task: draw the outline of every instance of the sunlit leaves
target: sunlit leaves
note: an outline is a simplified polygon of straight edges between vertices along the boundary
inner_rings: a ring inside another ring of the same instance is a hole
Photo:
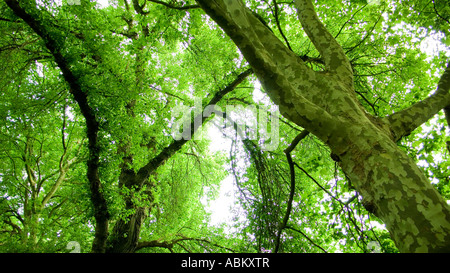
[[[80,5],[37,1],[46,26],[56,38],[56,43],[94,110],[100,124],[100,176],[112,223],[134,213],[135,209],[126,209],[126,199],[138,207],[145,207],[147,217],[142,226],[141,241],[171,241],[182,238],[200,238],[238,251],[267,252],[273,251],[278,228],[286,210],[290,188],[289,168],[284,151],[301,129],[283,119],[280,129],[280,145],[276,151],[262,152],[256,144],[235,139],[231,148],[225,152],[211,153],[207,140],[191,141],[157,170],[142,189],[121,187],[118,182],[124,157],[132,158],[126,167],[134,173],[173,141],[170,135],[173,107],[182,104],[192,107],[195,97],[207,100],[247,66],[240,52],[220,28],[199,9],[179,11],[148,1],[139,14],[128,1],[118,1],[107,7],[95,6],[94,2],[81,0]],[[0,102],[2,161],[0,165],[1,227],[13,236],[0,235],[7,244],[1,251],[37,251],[62,252],[68,240],[81,242],[82,251],[89,251],[93,233],[93,212],[85,176],[86,150],[85,130],[79,110],[69,94],[67,85],[43,41],[2,3],[0,7],[0,59],[2,98]],[[371,114],[384,117],[423,99],[435,91],[437,80],[447,59],[444,44],[448,44],[449,8],[441,1],[356,1],[315,1],[319,17],[339,42],[350,60],[354,73],[354,86],[361,104]],[[281,236],[281,252],[347,252],[366,252],[368,242],[378,241],[385,252],[397,251],[387,233],[358,201],[359,197],[331,157],[329,150],[314,137],[307,137],[292,153],[295,166],[296,182],[292,214]],[[447,140],[444,117],[440,114],[399,143],[416,161],[444,197],[450,197]],[[323,70],[321,58],[303,31],[290,1],[278,1],[277,10],[272,1],[247,0],[247,6],[262,16],[274,33],[315,70]],[[217,197],[221,182],[227,175],[233,178],[240,209],[235,215],[236,221],[220,227],[211,226],[207,207]],[[30,223],[23,220],[27,204],[42,202],[63,162],[72,159],[77,163],[68,169],[65,181],[41,212],[36,233],[40,243],[38,248],[28,248],[27,233],[19,233]],[[248,80],[225,98],[221,104],[256,104],[255,81]],[[172,251],[224,251],[221,247],[203,241],[185,240],[174,245]],[[40,194],[32,193],[27,165],[33,165],[43,181]],[[144,252],[170,251],[162,248],[146,248]],[[435,46],[438,50],[430,50],[426,42]],[[67,153],[61,161],[65,146]]]

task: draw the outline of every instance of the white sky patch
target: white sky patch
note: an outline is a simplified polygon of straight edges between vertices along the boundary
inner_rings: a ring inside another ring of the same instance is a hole
[[[441,54],[445,54],[448,57],[450,57],[450,48],[445,45],[441,41],[444,35],[443,33],[437,32],[432,32],[421,42],[420,47],[421,51],[425,53],[429,56],[437,56]]]
[[[262,92],[262,87],[260,82],[258,81],[260,80],[254,80],[256,81],[252,81],[254,87],[253,96],[253,100],[257,103],[262,103],[266,106],[268,106],[272,104],[270,99],[266,94]]]
[[[240,209],[236,204],[237,200],[237,190],[235,186],[233,175],[229,175],[221,182],[218,197],[208,203],[206,210],[211,213],[211,217],[210,224],[213,226],[219,226],[223,224],[227,224],[232,223],[236,212]],[[228,154],[232,143],[231,139],[224,137],[220,129],[210,123],[206,125],[208,137],[211,141],[209,149],[211,153],[222,152]],[[214,119],[219,120],[216,116]]]
[[[44,71],[43,73],[44,69],[43,64],[36,61],[36,70],[35,70],[40,77],[44,77]]]
[[[244,209],[238,203],[240,194],[236,186],[233,175],[229,174],[225,179],[221,181],[218,196],[215,200],[211,200],[209,203],[203,202],[206,206],[206,210],[211,213],[210,225],[215,226],[220,226],[226,224],[225,231],[231,233],[237,232],[230,226],[235,223],[235,221],[237,216],[239,222],[246,222]],[[214,121],[217,124],[222,124],[222,117],[217,117],[217,116],[205,126],[207,138],[212,140],[211,141],[209,149],[211,153],[223,152],[228,156],[231,148],[232,140],[228,137],[224,136],[224,131],[213,124]],[[245,165],[239,162],[237,159],[237,165]]]
[[[111,5],[112,5],[111,1],[109,0],[98,0],[96,1],[98,6],[101,8],[106,8]]]
[[[219,226],[223,224],[231,223],[234,219],[235,213],[239,208],[236,204],[238,200],[236,194],[234,181],[234,178],[230,175],[221,182],[220,186],[219,195],[217,199],[211,202],[207,210],[211,212],[211,220],[210,224],[214,226]]]
[[[207,127],[208,138],[212,140],[211,141],[209,149],[212,153],[223,151],[227,153],[228,153],[230,146],[232,142],[230,139],[223,136],[223,132],[218,128],[215,126],[211,124],[207,124],[206,129]],[[215,117],[211,122],[219,121],[222,117]]]
[[[369,223],[371,227],[376,228],[382,230],[386,230],[386,226],[377,221],[370,221]]]

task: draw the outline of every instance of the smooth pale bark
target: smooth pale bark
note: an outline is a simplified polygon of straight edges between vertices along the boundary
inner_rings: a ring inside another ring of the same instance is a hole
[[[66,159],[69,147],[63,144],[63,153],[60,158],[59,165],[59,170],[42,178],[38,169],[44,164],[40,159],[33,159],[37,153],[34,149],[34,144],[35,138],[27,135],[25,143],[24,152],[21,158],[23,160],[26,176],[23,195],[24,203],[23,207],[23,218],[19,217],[22,213],[18,212],[14,212],[22,225],[22,228],[15,224],[9,221],[7,222],[21,234],[22,242],[32,252],[38,250],[39,226],[39,220],[43,211],[65,180],[69,170],[76,160],[76,156],[70,159]],[[44,191],[44,185],[50,185],[49,191]],[[64,140],[64,130],[61,138]],[[42,146],[39,152],[42,153]]]
[[[238,47],[255,72],[270,97],[279,107],[281,114],[293,122],[311,132],[328,145],[352,184],[363,197],[363,203],[368,210],[383,220],[399,250],[403,252],[431,252],[450,251],[450,209],[445,201],[432,186],[425,176],[410,158],[398,148],[395,141],[419,126],[449,104],[448,68],[440,83],[438,94],[388,118],[382,119],[369,115],[357,100],[353,86],[353,73],[347,57],[341,47],[319,20],[310,0],[294,0],[302,26],[310,39],[321,54],[327,69],[322,72],[315,72],[310,69],[263,24],[247,9],[241,0],[197,0],[202,9],[224,30]]]

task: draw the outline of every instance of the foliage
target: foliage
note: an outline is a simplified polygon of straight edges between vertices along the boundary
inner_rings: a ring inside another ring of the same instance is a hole
[[[202,98],[204,103],[248,67],[246,61],[224,32],[191,1],[167,1],[165,5],[151,1],[137,1],[144,10],[138,11],[131,1],[117,0],[104,7],[93,1],[82,0],[80,5],[45,1],[23,1],[57,38],[65,59],[85,92],[100,124],[100,177],[111,217],[110,225],[136,212],[125,207],[129,198],[136,207],[146,207],[146,217],[140,232],[141,252],[273,252],[280,234],[280,252],[368,252],[368,242],[377,241],[384,252],[398,252],[383,225],[358,202],[360,198],[330,156],[330,151],[313,136],[303,139],[292,153],[296,176],[292,209],[286,228],[279,230],[287,209],[290,191],[290,169],[284,151],[302,130],[281,116],[279,147],[273,151],[263,151],[257,141],[240,138],[232,129],[228,136],[232,144],[218,152],[211,152],[211,146],[220,141],[218,136],[189,141],[157,169],[146,188],[130,189],[119,184],[124,157],[132,157],[128,167],[136,172],[173,142],[171,134],[174,107],[182,104],[194,107],[194,97]],[[1,153],[0,168],[0,252],[68,252],[66,245],[71,241],[80,242],[82,252],[89,252],[94,238],[94,213],[86,171],[88,152],[85,121],[66,81],[42,39],[2,1],[0,5],[0,67],[1,71],[0,128]],[[356,92],[367,111],[382,118],[427,97],[434,90],[448,56],[443,51],[431,56],[423,51],[423,42],[434,35],[448,46],[450,10],[442,1],[315,1],[319,17],[344,48],[354,70]],[[444,115],[440,114],[399,143],[419,164],[444,198],[450,199],[448,135]],[[260,15],[274,33],[315,70],[320,70],[323,65],[317,52],[302,30],[290,1],[246,0],[247,6]],[[221,183],[228,174],[234,177],[237,205],[246,213],[234,215],[236,221],[217,226],[211,224],[208,207],[219,194]],[[273,105],[261,93],[255,78],[250,77],[221,100],[218,105]],[[173,9],[182,6],[193,6],[188,9]]]

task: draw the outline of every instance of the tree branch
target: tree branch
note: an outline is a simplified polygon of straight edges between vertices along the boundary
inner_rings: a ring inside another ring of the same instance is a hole
[[[142,6],[139,5],[139,1],[137,0],[132,0],[132,3],[135,10],[138,14],[145,15],[149,14],[149,12],[144,12],[143,10],[143,6],[144,8],[145,4]]]
[[[312,180],[320,189],[327,193],[330,197],[338,202],[343,205],[346,205],[343,202],[336,197],[329,191],[326,189],[314,178],[304,169],[298,165],[298,164],[294,162],[294,165],[298,168]]]
[[[242,0],[229,1],[221,0],[212,1],[202,0],[197,0],[204,11],[221,27],[237,46],[251,66],[271,100],[280,107],[280,113],[289,120],[306,129],[323,141],[327,142],[331,131],[335,130],[342,121],[337,119],[325,110],[324,104],[325,100],[323,95],[317,95],[324,90],[319,84],[329,82],[323,75],[312,70],[276,36],[246,7]],[[309,85],[314,78],[317,84]],[[322,123],[322,127],[318,129],[317,123]],[[348,81],[348,85],[353,85],[352,81]]]
[[[292,227],[289,226],[285,228],[287,228],[290,229],[299,233],[303,236],[315,246],[320,249],[324,252],[327,253],[327,251],[321,247],[321,246],[317,244],[310,238],[304,233],[301,231]]]
[[[393,114],[385,118],[390,125],[391,130],[394,136],[394,140],[397,141],[403,137],[409,135],[411,132],[431,118],[441,110],[444,109],[448,121],[450,121],[449,115],[450,97],[450,62],[449,62],[446,69],[440,79],[438,85],[436,92],[432,95],[421,101],[420,101],[409,107]]]
[[[43,13],[34,8],[33,12],[28,12],[22,8],[17,0],[5,0],[6,3],[13,12],[28,24],[33,30],[37,34],[42,38],[47,48],[53,56],[62,73],[64,78],[70,87],[70,92],[79,106],[81,112],[85,119],[88,139],[89,158],[87,162],[87,175],[90,185],[91,195],[91,199],[94,206],[94,216],[96,220],[96,232],[93,247],[93,252],[104,252],[108,229],[108,223],[109,215],[106,202],[101,190],[101,184],[98,173],[99,163],[99,152],[100,150],[98,142],[99,123],[96,119],[95,113],[88,103],[87,95],[79,84],[78,78],[74,75],[70,69],[70,65],[62,53],[64,50],[57,41],[59,37],[55,37],[55,32],[47,28],[41,21],[45,19],[36,19],[30,14],[41,14],[45,17]],[[37,5],[30,5],[30,8]]]
[[[198,5],[194,5],[178,6],[172,5],[162,1],[154,0],[149,0],[147,1],[163,5],[169,8],[178,10],[182,10],[197,9],[201,7]]]
[[[352,15],[341,27],[338,32],[334,37],[336,39],[340,34],[344,28],[357,14],[358,13],[368,5],[369,4],[365,4],[354,13]]]
[[[150,248],[155,247],[166,248],[170,250],[173,248],[173,244],[170,240],[169,242],[156,240],[151,240],[153,241],[147,241],[139,242],[136,248],[136,251],[145,248]]]
[[[274,8],[274,16],[276,23],[278,29],[281,35],[286,43],[287,47],[292,51],[292,49],[289,42],[282,29],[281,25],[279,21],[279,9],[278,4],[276,0],[273,0]]]
[[[179,243],[185,241],[190,241],[203,242],[211,245],[217,247],[225,249],[233,253],[235,252],[233,249],[219,245],[208,240],[203,238],[194,238],[188,237],[181,235],[177,235],[181,237],[182,238],[175,239],[168,241],[164,241],[156,240],[139,242],[135,250],[139,250],[145,248],[158,247],[162,248],[166,248],[173,252],[172,250],[175,245],[178,245],[182,247],[188,252],[190,252]]]
[[[289,200],[288,200],[286,212],[282,222],[278,230],[274,253],[278,253],[282,231],[287,227],[287,223],[289,219],[292,208],[292,206],[295,190],[295,173],[294,164],[290,153],[293,151],[299,142],[309,135],[309,133],[307,130],[303,130],[301,133],[296,136],[291,144],[284,152],[285,152],[290,169],[291,182],[290,189]]]
[[[435,12],[438,16],[440,18],[449,24],[450,24],[450,21],[446,18],[441,15],[438,11],[436,7],[435,0],[433,0],[432,3],[433,3],[433,7]]]
[[[381,12],[377,20],[369,31],[357,44],[350,48],[345,51],[345,54],[347,54],[354,50],[354,49],[358,47],[362,44],[363,44],[365,40],[369,37],[370,37],[373,32],[375,28],[378,24],[380,21],[382,17],[382,13]]]
[[[137,172],[138,178],[137,183],[143,183],[150,175],[153,172],[180,149],[189,140],[183,139],[173,141],[170,145],[163,149],[157,156],[152,159],[144,166]],[[220,91],[216,92],[209,102],[205,107],[205,108],[211,105],[215,105],[217,103],[227,94],[232,91],[250,75],[253,73],[252,69],[248,69],[238,75],[236,79]],[[202,112],[200,115],[195,117],[191,124],[191,136],[193,136],[197,130],[208,118],[203,116]],[[201,119],[200,123],[196,124],[195,120]],[[197,127],[194,125],[198,125]]]
[[[340,45],[323,24],[318,17],[311,0],[295,0],[294,2],[297,9],[298,16],[303,28],[310,39],[323,58],[328,71],[335,73],[345,83],[350,86],[353,84],[353,74],[350,62],[345,53]]]

